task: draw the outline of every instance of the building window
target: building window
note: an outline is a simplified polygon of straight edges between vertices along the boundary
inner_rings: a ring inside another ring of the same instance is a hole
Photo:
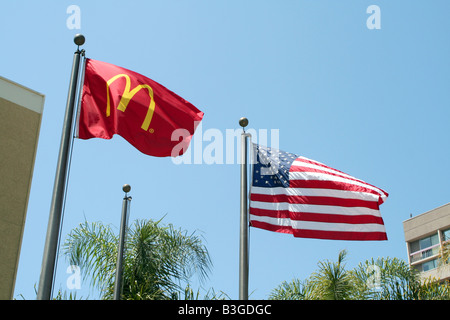
[[[443,242],[448,241],[450,241],[450,229],[446,229],[448,230],[443,230],[442,233],[442,240]]]
[[[441,258],[445,264],[449,264],[450,262],[450,229],[445,230],[441,231],[442,239]]]
[[[421,268],[423,272],[437,268],[437,259],[433,259],[433,260],[428,261],[421,264]]]
[[[440,246],[438,234],[437,233],[432,235],[410,243],[410,252],[411,262],[413,263],[427,258],[438,254]],[[448,235],[450,236],[450,232]],[[429,270],[431,269],[426,269]]]

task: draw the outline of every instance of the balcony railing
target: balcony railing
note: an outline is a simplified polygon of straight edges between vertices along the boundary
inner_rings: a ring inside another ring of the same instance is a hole
[[[424,259],[434,256],[439,254],[440,244],[437,244],[430,247],[425,248],[421,250],[414,252],[410,254],[411,263],[417,262]]]

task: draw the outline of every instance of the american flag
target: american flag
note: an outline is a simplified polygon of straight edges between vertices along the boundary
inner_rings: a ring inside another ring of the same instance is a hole
[[[294,154],[275,149],[253,144],[254,161],[250,194],[250,203],[249,218],[251,226],[277,232],[293,234],[294,237],[341,240],[387,240],[384,223],[380,213],[379,207],[389,195],[383,190],[316,161]]]

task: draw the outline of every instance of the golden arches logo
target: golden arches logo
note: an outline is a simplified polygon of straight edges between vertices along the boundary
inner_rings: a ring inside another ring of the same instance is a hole
[[[130,77],[126,74],[118,74],[107,81],[106,89],[107,91],[107,101],[106,116],[109,117],[111,108],[110,95],[110,85],[116,80],[122,77],[124,77],[126,81],[125,87],[117,108],[124,113],[130,101],[133,99],[134,95],[142,89],[147,89],[150,99],[149,107],[146,115],[141,127],[143,130],[148,131],[153,115],[155,108],[153,89],[147,84],[143,84],[137,85],[134,89],[130,90],[131,84]]]

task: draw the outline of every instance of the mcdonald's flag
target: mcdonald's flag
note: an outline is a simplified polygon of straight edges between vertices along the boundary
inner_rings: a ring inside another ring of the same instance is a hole
[[[196,128],[202,119],[204,113],[187,101],[158,83],[138,73],[107,63],[90,59],[86,59],[85,72],[81,104],[78,119],[78,138],[83,139],[97,138],[110,139],[116,134],[122,137],[144,154],[160,157],[182,155],[188,147]]]

